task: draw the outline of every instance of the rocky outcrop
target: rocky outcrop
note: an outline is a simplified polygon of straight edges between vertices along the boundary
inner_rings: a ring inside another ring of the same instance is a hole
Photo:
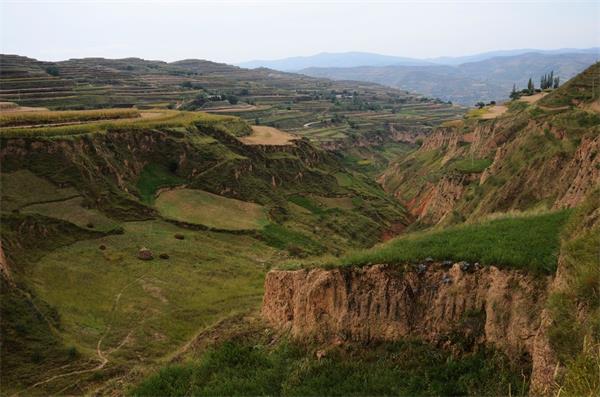
[[[469,319],[476,318],[481,322],[481,333],[474,336],[478,342],[490,344],[511,355],[535,355],[542,346],[536,346],[535,339],[540,327],[542,307],[545,301],[547,282],[514,270],[501,270],[493,266],[464,271],[458,263],[447,269],[438,264],[430,264],[427,270],[413,271],[385,265],[377,265],[360,268],[317,269],[290,271],[270,271],[266,277],[262,314],[276,328],[290,331],[295,338],[313,337],[323,341],[344,341],[395,340],[409,336],[421,338],[436,343],[443,343],[451,333],[464,331]]]

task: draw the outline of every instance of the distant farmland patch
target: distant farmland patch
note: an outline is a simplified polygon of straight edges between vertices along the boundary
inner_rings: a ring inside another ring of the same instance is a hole
[[[257,204],[224,197],[201,190],[189,189],[175,189],[162,192],[155,201],[155,205],[161,214],[167,218],[188,223],[198,224],[217,229],[238,230],[261,229],[268,223],[266,211],[263,206]]]
[[[293,135],[272,127],[264,126],[252,126],[253,133],[250,135],[239,139],[247,145],[285,145],[289,144],[294,140],[298,138]]]

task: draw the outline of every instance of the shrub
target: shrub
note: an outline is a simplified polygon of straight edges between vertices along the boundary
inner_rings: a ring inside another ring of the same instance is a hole
[[[45,69],[47,73],[53,76],[58,76],[60,75],[60,71],[59,71],[58,67],[54,66],[49,66]]]

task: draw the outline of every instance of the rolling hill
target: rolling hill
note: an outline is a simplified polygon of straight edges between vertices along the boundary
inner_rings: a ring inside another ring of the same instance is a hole
[[[352,68],[308,68],[300,72],[312,76],[343,80],[369,81],[411,91],[418,91],[428,96],[465,105],[472,105],[479,101],[506,100],[514,84],[521,88],[526,86],[527,80],[531,77],[538,86],[540,76],[551,71],[564,82],[598,60],[598,52],[585,53],[555,54],[528,53],[512,56],[501,56],[473,62],[464,63],[454,66],[447,65],[358,67]]]
[[[0,387],[6,395],[363,395],[523,395],[561,388],[565,395],[597,395],[598,350],[598,187],[600,180],[599,63],[554,90],[515,100],[496,113],[494,106],[473,111],[377,84],[327,80],[265,69],[249,70],[197,59],[168,63],[131,58],[116,60],[93,58],[50,63],[6,54],[1,57],[0,156],[0,315]]]

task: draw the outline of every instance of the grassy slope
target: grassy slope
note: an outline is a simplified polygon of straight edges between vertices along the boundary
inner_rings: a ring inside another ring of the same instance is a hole
[[[503,267],[520,269],[539,274],[553,274],[556,270],[561,231],[569,216],[569,211],[515,216],[507,216],[472,224],[466,224],[442,229],[411,233],[370,249],[352,252],[338,260],[322,262],[322,266],[335,266],[346,265],[357,266],[373,263],[384,263],[401,264],[422,261],[429,257],[439,261],[445,260],[478,262],[484,265],[493,265]]]
[[[32,267],[30,276],[36,295],[60,313],[62,338],[67,345],[71,345],[88,357],[97,357],[96,349],[99,343],[104,355],[109,359],[108,368],[96,375],[110,376],[110,368],[130,368],[141,359],[148,364],[170,354],[188,340],[199,330],[226,316],[258,307],[262,297],[262,286],[264,274],[273,258],[275,251],[247,236],[190,231],[159,221],[124,223],[124,234],[83,241],[55,250],[42,258]],[[136,256],[141,245],[150,248],[156,258],[151,261],[140,261]],[[51,383],[45,392],[54,392],[79,378],[68,377],[61,381]],[[169,260],[158,259],[160,253],[169,254]],[[175,239],[174,235],[179,233],[185,236],[184,240]],[[93,372],[82,377],[90,381]],[[106,250],[98,249],[103,244]]]
[[[117,222],[109,218],[98,210],[85,208],[82,204],[83,199],[79,196],[68,200],[35,204],[22,207],[21,212],[25,214],[29,213],[42,215],[67,221],[72,223],[80,227],[87,228],[107,232],[113,231],[119,227]]]
[[[570,396],[591,396],[600,394],[600,269],[598,257],[598,247],[600,247],[600,223],[598,219],[600,196],[600,189],[596,189],[588,197],[581,207],[575,212],[567,225],[563,234],[561,249],[562,272],[561,276],[564,282],[549,298],[548,304],[553,320],[549,333],[550,342],[560,361],[566,367],[559,377],[558,382],[561,387],[561,395]]]
[[[164,217],[184,222],[204,225],[211,228],[231,230],[244,230],[261,229],[269,222],[264,207],[254,203],[242,201],[221,196],[200,190],[186,189],[177,189],[162,192],[156,200],[155,206]]]
[[[198,362],[167,367],[143,382],[131,391],[132,396],[166,395],[178,396],[183,395],[199,396],[204,395],[308,396],[317,395],[341,396],[384,395],[432,396],[441,395],[500,395],[508,393],[510,383],[513,395],[526,395],[526,386],[516,370],[505,357],[486,350],[460,357],[456,357],[423,343],[409,341],[375,344],[366,347],[353,345],[329,349],[325,358],[317,359],[309,346],[283,340],[274,346],[252,341],[228,341],[208,351]]]

